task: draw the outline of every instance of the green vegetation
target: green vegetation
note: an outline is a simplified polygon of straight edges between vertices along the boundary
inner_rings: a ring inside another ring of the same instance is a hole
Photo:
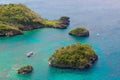
[[[14,30],[18,30],[18,28],[17,27],[13,27],[14,25],[13,26],[5,23],[0,22],[0,31],[5,30],[9,30],[13,29]]]
[[[60,28],[67,28],[67,25],[68,27],[70,20],[69,22],[69,17],[65,16],[62,16],[60,19],[56,20],[54,20],[42,19],[41,22],[43,24],[47,27]]]
[[[29,73],[33,71],[33,67],[30,65],[26,65],[28,66],[24,66],[17,70],[18,74],[25,74]]]
[[[22,31],[26,30],[30,30],[42,27],[51,27],[60,28],[67,27],[68,25],[64,23],[64,25],[67,25],[65,26],[60,25],[62,24],[58,24],[62,21],[60,20],[50,20],[42,18],[38,14],[31,10],[26,6],[22,4],[3,4],[5,5],[0,5],[0,33],[2,36],[5,36],[5,32],[4,34],[2,33],[1,34],[1,30],[2,32],[7,30],[9,29],[12,30],[10,29],[14,30],[18,30],[22,32]],[[17,34],[15,33],[14,33],[12,34]],[[68,20],[67,17],[66,19]]]
[[[31,23],[35,23],[39,22],[40,18],[41,19],[39,15],[28,8],[24,5],[22,4],[7,4],[3,5],[0,5],[0,12],[1,10],[0,15],[0,21],[14,24],[20,24],[25,25]]]
[[[0,36],[12,36],[18,34],[22,34],[22,31],[17,28],[16,26],[11,24],[12,25],[5,23],[4,23],[0,21]]]
[[[78,27],[74,29],[69,32],[70,35],[81,36],[89,36],[89,31],[84,27]]]
[[[93,62],[97,59],[97,54],[96,56],[95,52],[90,45],[86,44],[76,43],[74,44],[72,44],[65,47],[62,47],[55,51],[53,55],[49,58],[49,64],[52,66],[63,68],[82,68],[80,69],[85,68],[91,66]]]
[[[56,26],[56,25],[58,22],[58,20],[54,20],[42,19],[41,23],[42,21],[42,24],[46,25],[46,27],[52,26]]]
[[[76,28],[70,31],[72,33],[78,34],[81,33],[81,34],[86,32],[88,30],[84,27],[80,27]]]

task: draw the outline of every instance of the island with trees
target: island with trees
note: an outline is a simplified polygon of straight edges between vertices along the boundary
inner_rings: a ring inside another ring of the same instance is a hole
[[[11,36],[19,34],[23,34],[23,31],[35,29],[40,28],[46,27],[59,28],[64,29],[68,27],[69,23],[70,22],[69,17],[65,16],[63,16],[60,18],[56,20],[50,20],[43,18],[39,15],[30,9],[26,6],[22,4],[1,4],[0,7],[0,36]]]
[[[98,57],[95,52],[90,45],[86,44],[82,44],[78,42],[74,44],[73,44],[63,47],[60,48],[56,50],[53,54],[49,59],[49,65],[54,67],[63,68],[70,68],[81,69],[85,69],[91,67],[94,62],[98,59]]]
[[[33,71],[33,67],[31,65],[28,65],[24,66],[18,69],[17,72],[19,74],[27,74],[32,72]]]
[[[89,31],[84,27],[79,27],[72,29],[69,33],[69,35],[77,36],[81,37],[85,37],[89,36]]]

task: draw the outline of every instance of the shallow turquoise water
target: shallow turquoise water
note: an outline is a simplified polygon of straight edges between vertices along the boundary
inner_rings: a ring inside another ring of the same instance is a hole
[[[37,1],[31,0],[27,1],[23,0],[2,0],[4,1],[0,1],[0,3],[23,3],[25,4],[33,10],[40,14],[44,17],[47,18],[52,19],[56,19],[63,15],[69,15],[71,19],[71,23],[68,29],[66,29],[60,30],[62,29],[43,28],[25,32],[24,35],[20,35],[12,37],[4,37],[0,38],[0,80],[120,80],[120,47],[119,43],[120,39],[119,34],[120,36],[120,15],[119,17],[120,11],[120,1],[118,0],[51,0],[35,0]],[[92,45],[99,57],[99,59],[94,65],[94,66],[89,69],[83,70],[79,70],[61,69],[55,68],[48,66],[48,59],[50,55],[54,52],[54,50],[62,46],[64,46],[75,42],[88,43]],[[68,35],[68,31],[69,32],[71,28],[79,26],[86,26],[90,31],[90,37],[86,38],[73,37]],[[18,75],[16,72],[19,66],[30,64],[34,66],[34,72],[30,74],[26,75]],[[35,53],[36,54],[29,58],[26,57],[26,53],[30,51],[34,51]],[[99,33],[100,35],[99,37],[95,34]]]

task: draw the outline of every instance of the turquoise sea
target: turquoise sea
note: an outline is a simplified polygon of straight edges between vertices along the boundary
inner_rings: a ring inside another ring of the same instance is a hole
[[[0,80],[120,80],[120,27],[120,1],[118,0],[0,0],[0,4],[9,3],[22,3],[26,5],[31,9],[35,11],[43,17],[50,19],[56,19],[60,17],[65,15],[69,16],[71,21],[70,25],[67,29],[63,29],[43,28],[24,32],[24,35],[19,35],[12,37],[1,37],[0,40]],[[99,60],[90,68],[85,70],[71,69],[61,69],[50,67],[48,64],[48,59],[51,54],[58,48],[69,44],[75,43],[76,42],[87,43],[91,45],[99,56]],[[78,26],[86,26],[89,30],[91,35],[87,38],[83,38],[75,37],[68,35],[68,32],[73,28]],[[16,71],[20,66],[27,65],[25,64],[29,64],[33,65],[34,69],[33,73],[25,75],[18,75]],[[35,53],[36,54],[29,58],[26,57],[26,53],[30,51],[34,51]],[[98,32],[101,35],[97,36]]]

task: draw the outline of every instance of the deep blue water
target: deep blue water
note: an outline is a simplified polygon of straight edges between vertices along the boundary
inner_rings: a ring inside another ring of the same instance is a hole
[[[60,17],[61,16],[66,15],[70,17],[71,21],[70,26],[66,29],[60,30],[62,29],[43,28],[25,32],[24,35],[20,35],[12,37],[4,37],[0,38],[0,80],[120,80],[120,44],[119,46],[120,38],[120,1],[118,0],[2,0],[0,3],[22,3],[26,5],[30,8],[35,11],[43,17],[50,19],[56,19]],[[95,50],[99,57],[99,59],[90,69],[84,70],[65,69],[61,69],[55,68],[48,66],[48,59],[51,54],[58,48],[69,44],[76,43],[74,42],[88,43],[93,46],[94,50]],[[68,35],[68,32],[73,28],[78,26],[86,26],[89,30],[91,35],[87,38],[71,37],[73,36]],[[28,64],[32,64],[34,68],[34,72],[30,74],[26,75],[18,75],[16,71],[19,67]],[[33,56],[29,58],[26,57],[26,53],[30,51],[34,51],[36,54]],[[95,34],[99,33],[100,35],[99,37]]]

